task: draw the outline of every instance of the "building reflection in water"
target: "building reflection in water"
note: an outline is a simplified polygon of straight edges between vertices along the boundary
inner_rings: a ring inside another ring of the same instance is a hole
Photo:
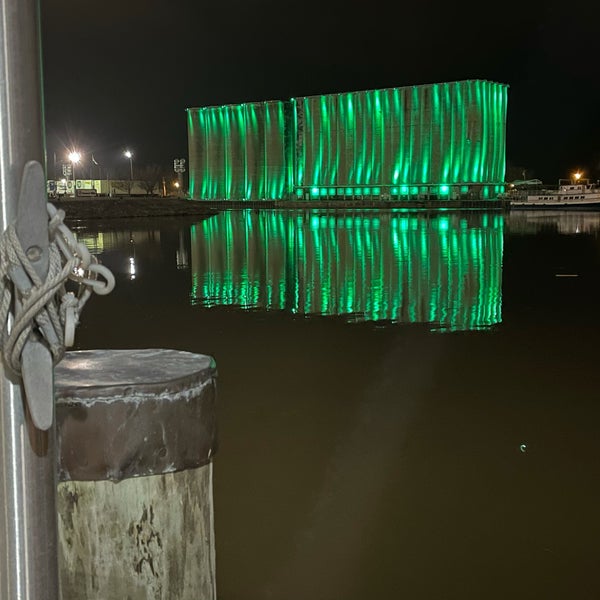
[[[178,237],[179,241],[178,246],[176,253],[176,261],[177,269],[187,269],[189,266],[188,248],[186,243],[187,241],[184,237],[183,231],[180,231]]]
[[[92,228],[80,227],[73,229],[78,241],[84,243],[93,255],[103,264],[108,258],[108,265],[114,274],[125,273],[130,280],[135,280],[139,275],[138,248],[142,250],[142,258],[156,262],[161,252],[161,231],[157,229],[125,229],[97,231]]]
[[[600,232],[600,211],[570,210],[519,210],[510,212],[507,223],[511,234],[531,235],[545,231],[557,233],[563,235],[579,234],[583,233],[597,236]]]
[[[501,321],[503,230],[503,215],[484,213],[438,213],[431,215],[391,211],[320,212],[316,211],[226,211],[191,227],[192,303],[206,306],[233,305],[249,309],[285,310],[302,315],[344,315],[355,321],[389,321],[401,323],[428,323],[448,330],[468,330],[488,327]]]

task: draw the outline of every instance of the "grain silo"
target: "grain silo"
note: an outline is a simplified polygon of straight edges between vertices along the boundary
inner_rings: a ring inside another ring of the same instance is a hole
[[[293,98],[287,102],[279,101],[216,107],[188,109],[190,164],[190,194],[193,199],[250,200],[259,199],[405,199],[494,199],[502,189],[505,167],[507,85],[483,80],[462,81]]]
[[[215,199],[240,200],[279,199],[290,195],[291,161],[288,129],[293,120],[287,113],[291,106],[289,102],[270,101],[188,109],[189,164],[190,168],[190,196],[195,199]]]

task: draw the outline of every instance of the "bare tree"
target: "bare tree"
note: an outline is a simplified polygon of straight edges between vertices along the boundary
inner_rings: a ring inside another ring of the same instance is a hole
[[[147,195],[152,195],[159,186],[163,173],[163,169],[158,165],[154,164],[150,164],[137,169],[137,178],[141,187],[145,190]]]
[[[124,191],[126,195],[131,195],[132,185],[133,187],[133,181],[129,179],[123,180],[111,180],[111,185],[115,190],[120,191]]]

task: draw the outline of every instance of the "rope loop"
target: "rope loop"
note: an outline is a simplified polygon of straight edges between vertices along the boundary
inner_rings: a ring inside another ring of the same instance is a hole
[[[41,281],[21,245],[14,225],[10,224],[0,236],[0,338],[5,363],[17,374],[21,374],[21,351],[31,335],[36,335],[44,340],[51,352],[54,365],[58,363],[64,355],[66,347],[71,347],[74,342],[74,330],[79,321],[79,316],[92,291],[101,295],[110,293],[115,285],[114,277],[110,270],[99,264],[96,257],[91,254],[85,245],[77,241],[75,236],[64,223],[65,212],[47,202],[49,239],[48,256],[48,270],[45,280]],[[69,280],[78,285],[77,293],[67,290],[66,285]]]

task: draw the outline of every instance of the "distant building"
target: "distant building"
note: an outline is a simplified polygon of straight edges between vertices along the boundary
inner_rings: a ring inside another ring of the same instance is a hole
[[[363,198],[404,199],[434,198],[439,200],[465,198],[481,199],[494,198],[502,191],[505,172],[507,85],[483,80],[462,81],[293,98],[287,101],[270,101],[188,109],[190,197],[199,200],[251,200]]]
[[[72,179],[62,179],[58,180],[47,180],[47,192],[50,198],[55,198],[65,196],[89,197],[94,196],[113,196],[148,195],[148,191],[144,181],[136,180],[99,179],[93,180],[76,179],[74,182]],[[161,190],[157,182],[151,194],[157,195]]]

